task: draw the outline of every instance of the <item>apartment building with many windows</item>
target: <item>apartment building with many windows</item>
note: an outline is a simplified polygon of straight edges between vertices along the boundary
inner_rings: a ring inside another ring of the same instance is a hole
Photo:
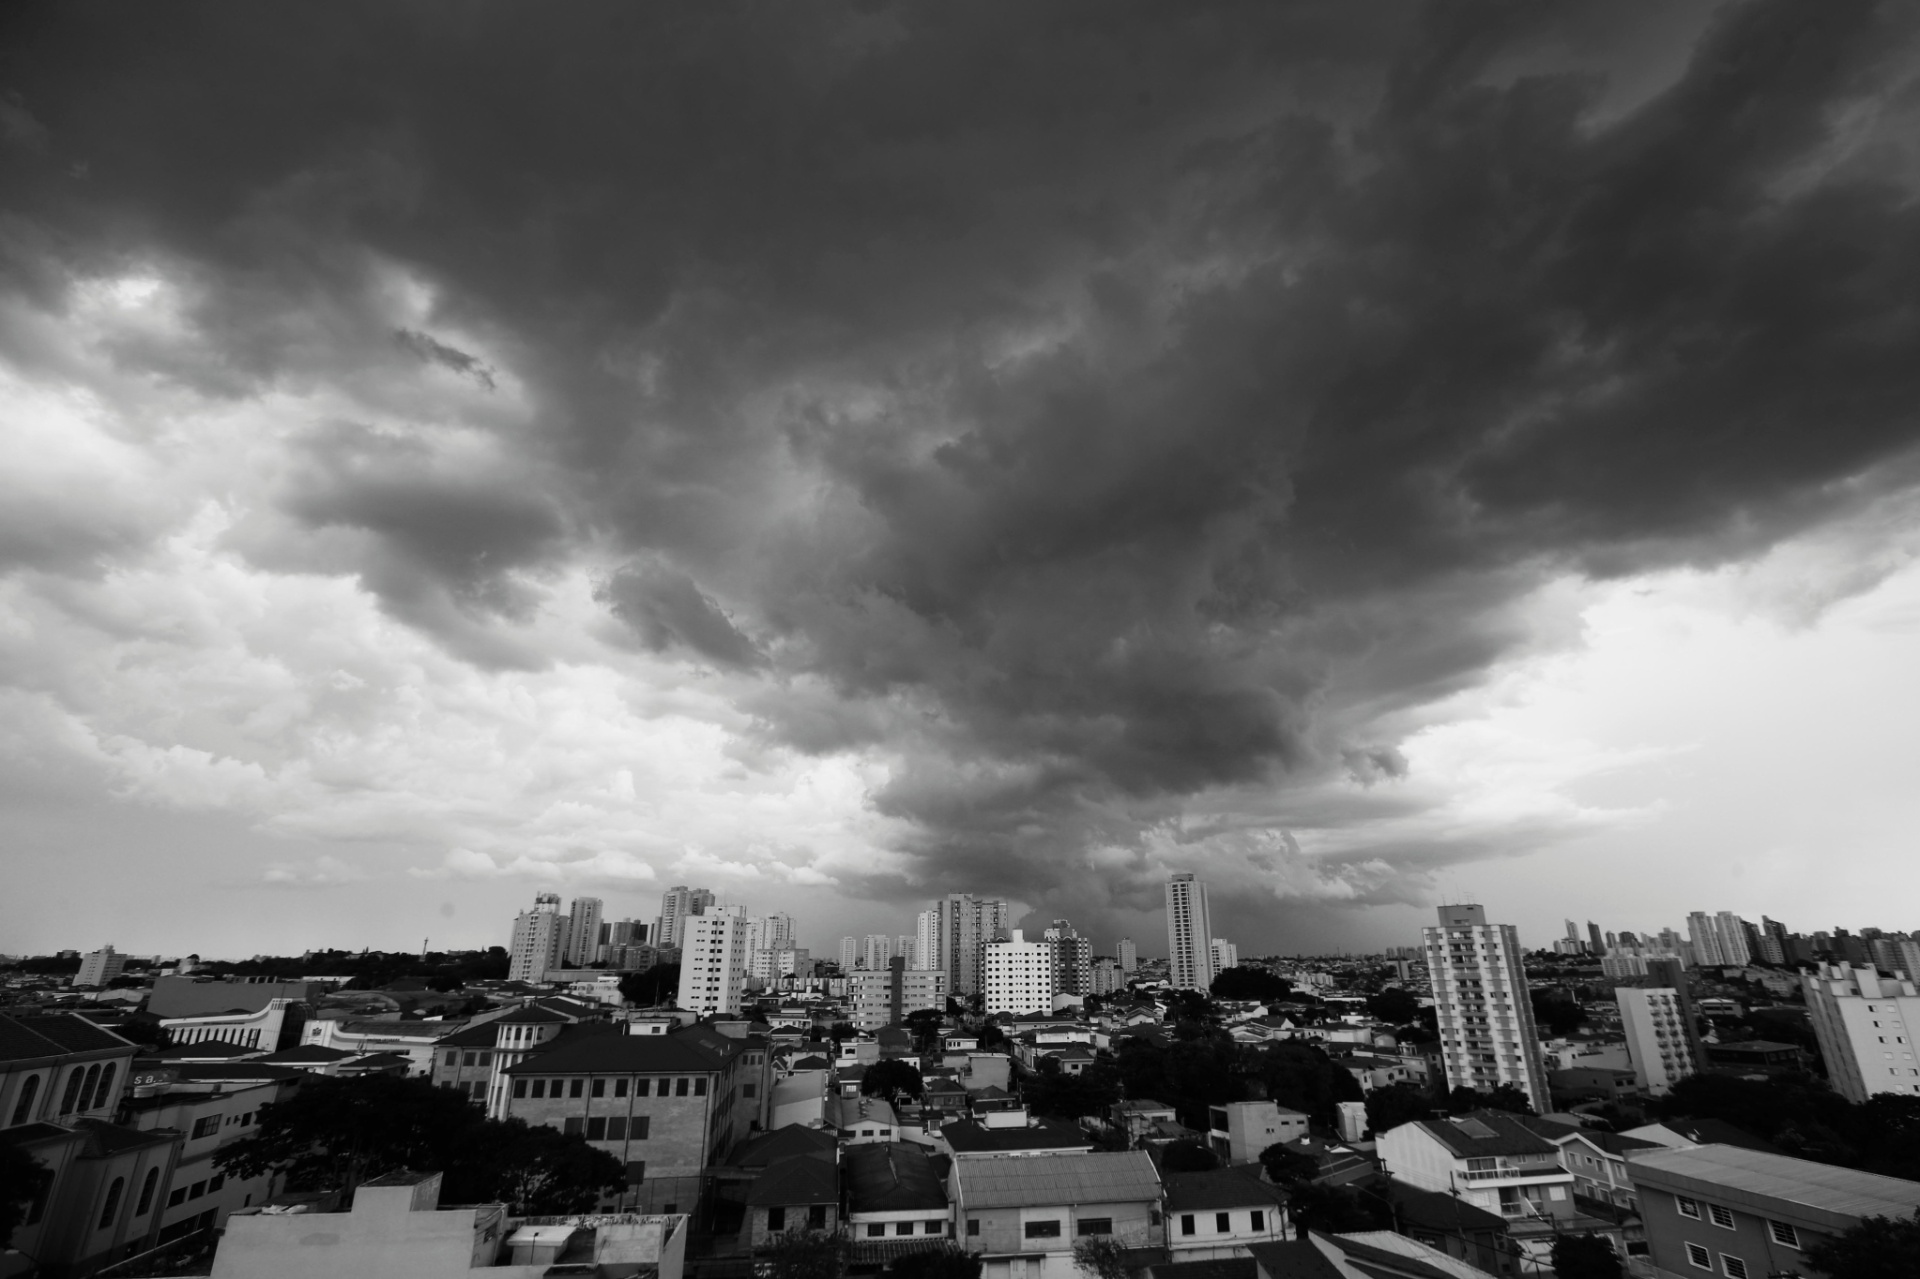
[[[1547,1113],[1551,1106],[1523,962],[1523,952],[1514,926],[1488,923],[1481,905],[1464,904],[1439,906],[1439,924],[1423,929],[1423,941],[1434,995],[1441,1046],[1441,1057],[1448,1087],[1467,1087],[1485,1093],[1507,1083],[1523,1092],[1537,1113]]]
[[[1920,1059],[1916,1059],[1915,1034],[1920,1031],[1920,993],[1913,982],[1882,977],[1875,968],[1832,964],[1801,972],[1804,999],[1833,1089],[1856,1104],[1879,1092],[1920,1095]]]

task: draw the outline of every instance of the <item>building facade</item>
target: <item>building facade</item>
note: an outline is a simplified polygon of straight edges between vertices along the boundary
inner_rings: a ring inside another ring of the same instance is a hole
[[[560,897],[556,892],[537,893],[534,909],[516,915],[509,950],[510,959],[509,980],[533,983],[545,982],[548,972],[566,968],[568,918],[560,914]]]
[[[1053,948],[1044,941],[1027,942],[1021,930],[1013,930],[1008,940],[989,943],[984,949],[984,980],[985,1010],[989,1015],[1051,1010],[1053,997]]]
[[[1654,1097],[1665,1096],[1678,1081],[1699,1072],[1702,1067],[1693,1050],[1694,1039],[1682,993],[1671,987],[1621,987],[1614,991],[1637,1084]]]
[[[83,956],[80,967],[73,980],[73,985],[77,987],[104,987],[123,973],[125,964],[125,957],[117,953],[111,945],[105,945],[99,950]]]
[[[1856,1104],[1877,1093],[1920,1094],[1920,1061],[1916,1061],[1914,1035],[1920,1028],[1920,993],[1912,981],[1884,978],[1872,967],[1824,964],[1800,974],[1807,1009],[1834,1090]]]
[[[748,921],[738,906],[709,907],[687,920],[681,958],[680,1007],[704,1015],[737,1013],[741,1009],[748,973]]]
[[[674,886],[663,895],[660,915],[656,918],[654,930],[654,944],[664,947],[683,947],[686,921],[702,913],[715,902],[715,896],[709,889]]]
[[[602,929],[603,900],[592,897],[577,897],[570,904],[567,930],[566,967],[577,968],[589,967],[598,961],[603,938]]]
[[[948,973],[948,991],[959,996],[971,996],[982,992],[984,947],[1004,935],[1011,923],[1010,906],[1004,899],[979,898],[969,894],[950,894],[939,903],[938,966]]]
[[[1523,964],[1523,953],[1513,925],[1487,924],[1483,906],[1465,904],[1440,906],[1438,925],[1423,929],[1423,939],[1437,1013],[1442,1061],[1448,1086],[1488,1092],[1509,1083],[1524,1093],[1537,1113],[1547,1113],[1551,1106]]]
[[[1179,873],[1172,876],[1165,888],[1169,953],[1169,983],[1174,988],[1207,992],[1214,976],[1207,886],[1191,873]]]

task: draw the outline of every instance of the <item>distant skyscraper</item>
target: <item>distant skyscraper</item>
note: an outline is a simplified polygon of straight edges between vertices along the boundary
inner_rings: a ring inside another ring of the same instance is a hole
[[[916,919],[914,963],[919,970],[942,970],[940,938],[940,909],[921,911]]]
[[[886,972],[889,967],[889,962],[892,957],[892,939],[884,935],[868,935],[863,940],[860,966],[871,972]]]
[[[1237,945],[1225,939],[1215,938],[1210,940],[1210,953],[1215,976],[1229,968],[1238,967]]]
[[[1125,989],[1124,976],[1117,960],[1112,957],[1103,956],[1093,959],[1090,966],[1090,985],[1092,994],[1102,996],[1112,994]]]
[[[109,944],[82,957],[80,967],[73,980],[73,985],[79,987],[103,987],[123,973],[126,957],[120,954]]]
[[[1488,925],[1483,906],[1449,905],[1438,908],[1439,925],[1424,928],[1423,939],[1436,1007],[1443,1065],[1449,1087],[1468,1087],[1485,1093],[1506,1082],[1523,1092],[1538,1114],[1551,1109],[1517,931],[1510,925]]]
[[[1122,938],[1118,943],[1116,956],[1121,973],[1130,975],[1138,970],[1137,947],[1131,938]]]
[[[1575,921],[1569,919],[1564,921],[1567,940],[1578,943],[1582,940],[1578,926]]]
[[[911,934],[900,934],[895,937],[893,954],[905,961],[905,968],[909,970],[920,970],[924,968],[915,950],[915,937]]]
[[[714,903],[715,898],[711,890],[674,886],[663,895],[661,911],[655,929],[655,945],[665,947],[679,947],[683,945],[685,922],[688,918],[698,915]]]
[[[536,983],[545,981],[549,972],[564,967],[568,919],[560,914],[560,897],[556,892],[537,893],[534,910],[519,913],[515,920],[510,947],[509,980]]]
[[[1592,921],[1588,921],[1587,926],[1591,954],[1598,956],[1603,955],[1607,948],[1603,940],[1602,933],[1597,924]]]
[[[1026,942],[1021,931],[1013,930],[1008,940],[989,942],[982,953],[985,1010],[988,1014],[1051,1011],[1053,993],[1053,948],[1043,941]]]
[[[1090,939],[1080,936],[1068,920],[1055,920],[1043,933],[1043,940],[1052,948],[1054,993],[1084,996],[1092,992],[1092,960]]]
[[[978,993],[982,990],[982,951],[985,945],[1003,936],[1010,925],[1010,910],[1008,901],[951,893],[939,903],[939,968],[948,973],[947,991],[963,997]]]
[[[1169,983],[1175,989],[1209,991],[1214,974],[1210,945],[1211,938],[1210,917],[1206,885],[1190,873],[1177,873],[1166,884],[1167,921],[1170,969]]]
[[[850,973],[860,966],[861,946],[858,938],[850,936],[841,938],[839,964],[843,973]]]
[[[599,953],[603,900],[593,897],[576,897],[570,904],[567,934],[566,960],[568,967],[581,968],[594,963]]]
[[[747,921],[740,907],[703,905],[703,913],[687,917],[682,950],[679,1007],[705,1015],[738,1013],[741,1007],[749,965],[747,946]]]

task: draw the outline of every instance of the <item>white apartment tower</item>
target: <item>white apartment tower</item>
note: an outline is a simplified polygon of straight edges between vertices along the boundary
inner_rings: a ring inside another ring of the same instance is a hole
[[[935,970],[944,968],[941,958],[940,933],[941,910],[933,909],[918,913],[916,920],[914,966],[922,970]]]
[[[675,886],[663,894],[661,912],[655,923],[653,944],[660,947],[681,947],[683,943],[686,920],[700,914],[714,903],[715,898],[710,890]]]
[[[1131,938],[1121,938],[1117,945],[1116,956],[1121,974],[1131,974],[1138,969],[1137,947]]]
[[[602,899],[591,897],[576,897],[570,904],[567,934],[566,959],[568,967],[585,968],[598,958],[603,907]]]
[[[82,957],[80,968],[73,979],[73,985],[77,987],[103,987],[123,974],[126,956],[118,954],[110,944]]]
[[[544,982],[549,972],[565,966],[568,918],[560,914],[560,897],[556,892],[537,893],[534,910],[522,912],[515,918],[510,949],[509,980],[534,983]]]
[[[1805,1001],[1834,1090],[1850,1101],[1860,1104],[1876,1093],[1920,1094],[1920,1060],[1916,1060],[1915,1034],[1920,1032],[1920,996],[1913,981],[1882,978],[1874,968],[1824,964],[1800,974]]]
[[[1225,939],[1215,938],[1210,941],[1210,952],[1215,975],[1228,969],[1238,966],[1238,958],[1237,945]]]
[[[1208,992],[1215,974],[1210,944],[1211,932],[1206,885],[1190,873],[1177,873],[1166,884],[1167,921],[1171,988]]]
[[[852,973],[857,967],[861,956],[859,939],[851,936],[841,938],[839,949],[839,965],[843,974]]]
[[[1027,942],[1020,930],[1012,930],[1009,940],[990,942],[983,949],[985,1008],[987,1014],[1051,1011],[1053,996],[1053,947],[1044,941]]]
[[[903,959],[907,969],[925,971],[924,959],[915,949],[915,937],[910,934],[900,934],[895,937],[893,954]]]
[[[739,906],[705,906],[702,913],[686,918],[682,949],[678,1007],[705,1015],[739,1013],[749,968],[748,921]]]
[[[1687,1003],[1675,987],[1620,987],[1614,990],[1638,1084],[1652,1096],[1666,1096],[1675,1082],[1696,1073]]]
[[[952,994],[963,997],[982,991],[982,953],[985,946],[1003,936],[1011,923],[1009,903],[1003,899],[982,899],[969,894],[950,894],[937,905],[939,930],[935,962],[931,964],[948,974],[947,990]]]
[[[1043,931],[1043,940],[1053,949],[1053,985],[1055,993],[1081,995],[1092,993],[1092,959],[1090,939],[1079,935],[1068,920],[1054,920],[1052,925]]]
[[[1423,939],[1437,1012],[1443,1064],[1448,1085],[1487,1092],[1509,1083],[1524,1093],[1538,1114],[1551,1108],[1517,933],[1513,925],[1487,924],[1482,905],[1444,905],[1438,911],[1439,925],[1424,928]]]
[[[867,935],[863,941],[860,954],[861,958],[860,966],[871,972],[884,972],[888,970],[892,954],[892,938],[884,935]]]
[[[1723,911],[1711,916],[1704,912],[1690,912],[1687,920],[1691,944],[1697,964],[1703,967],[1742,966],[1752,962],[1745,923],[1735,912]]]

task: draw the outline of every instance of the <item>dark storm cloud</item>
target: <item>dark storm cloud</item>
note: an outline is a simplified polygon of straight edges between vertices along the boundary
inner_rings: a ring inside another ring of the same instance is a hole
[[[438,341],[428,334],[408,329],[395,329],[394,339],[401,348],[425,363],[436,365],[472,379],[489,390],[496,390],[496,384],[492,370],[482,361],[471,354]]]
[[[325,456],[284,501],[308,525],[359,529],[380,549],[360,570],[390,605],[429,629],[532,606],[512,578],[594,540],[632,560],[602,597],[643,646],[774,677],[740,695],[770,738],[816,751],[884,745],[900,763],[874,804],[917,825],[912,872],[874,891],[1001,890],[1039,900],[1085,892],[1089,849],[1137,850],[1198,794],[1350,773],[1379,796],[1406,765],[1367,721],[1470,683],[1519,639],[1509,606],[1556,572],[1619,574],[1743,555],[1846,509],[1911,452],[1920,368],[1920,207],[1869,127],[1845,152],[1834,129],[1909,90],[1910,8],[1840,1],[1729,5],[1710,21],[1671,86],[1642,86],[1644,61],[1672,58],[1671,6],[1610,6],[1607,30],[1563,5],[901,5],[701,7],[54,8],[6,74],[47,132],[40,152],[11,152],[19,216],[64,226],[75,262],[156,245],[202,272],[254,377],[285,376],[298,344],[251,341],[322,295],[359,314],[373,262],[402,262],[436,286],[435,320],[505,336],[482,355],[411,332],[412,353],[461,374],[492,367],[524,384],[536,429],[499,436],[531,469],[508,486],[391,475],[366,451]],[[1158,869],[1143,856],[1112,893],[1141,900]],[[83,156],[93,176],[81,187],[54,176]],[[1619,107],[1617,80],[1653,95]]]

